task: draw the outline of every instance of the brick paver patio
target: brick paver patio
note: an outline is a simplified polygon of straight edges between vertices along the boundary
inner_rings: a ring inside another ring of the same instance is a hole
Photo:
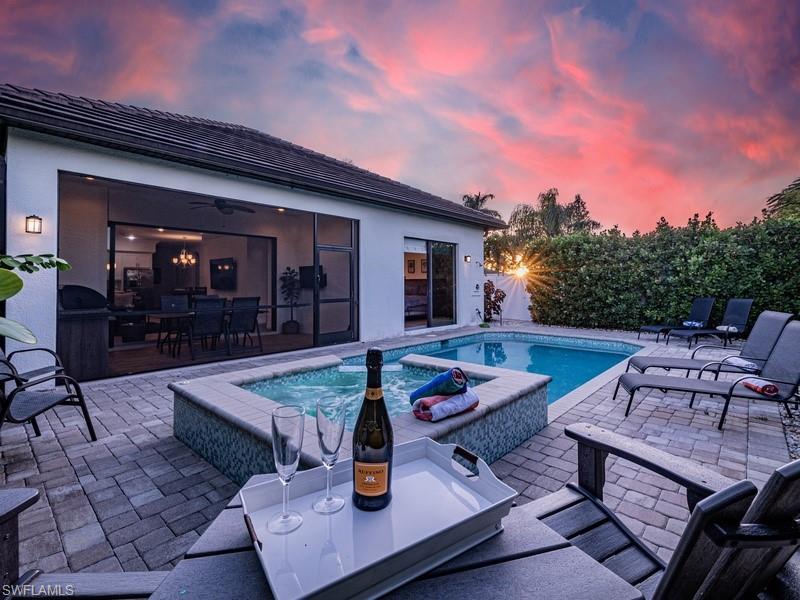
[[[285,354],[88,383],[84,387],[99,439],[89,444],[79,410],[65,406],[39,419],[43,436],[35,438],[31,429],[7,424],[2,428],[0,487],[38,487],[42,493],[39,502],[21,516],[21,568],[38,568],[48,572],[170,569],[235,493],[237,486],[172,436],[172,396],[166,387],[169,382],[283,361]],[[576,448],[563,434],[565,424],[585,421],[646,441],[669,452],[710,465],[731,478],[749,478],[760,485],[772,470],[789,459],[778,407],[768,402],[734,401],[722,433],[715,428],[722,402],[704,398],[691,410],[683,394],[639,393],[631,416],[624,419],[625,393],[613,401],[613,382],[603,386],[492,466],[497,475],[520,492],[519,502],[525,502],[561,488],[565,482],[576,479]],[[671,554],[689,515],[680,488],[627,462],[610,459],[606,488],[607,503],[665,559]],[[529,324],[514,327],[547,333],[635,340],[634,334],[537,327]],[[364,343],[292,353],[296,356],[349,353],[365,347]],[[665,346],[662,342],[653,353],[685,355],[685,344]],[[417,337],[406,337],[389,343],[414,343]],[[425,334],[418,338],[428,341],[435,335]]]

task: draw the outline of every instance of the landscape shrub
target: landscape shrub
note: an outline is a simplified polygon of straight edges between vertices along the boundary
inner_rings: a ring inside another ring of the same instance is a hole
[[[527,289],[531,296],[531,314],[534,321],[545,324],[597,328],[634,329],[645,323],[673,323],[687,315],[693,298],[706,295],[717,297],[711,323],[718,323],[728,298],[754,298],[751,322],[765,309],[800,313],[800,219],[766,219],[721,230],[710,216],[702,220],[696,216],[684,227],[673,227],[662,219],[652,232],[627,236],[615,228],[597,234],[583,233],[531,240],[526,247],[526,258],[532,267]]]

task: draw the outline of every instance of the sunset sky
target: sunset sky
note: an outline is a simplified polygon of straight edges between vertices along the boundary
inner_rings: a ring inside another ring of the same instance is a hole
[[[180,2],[58,1],[3,1],[0,19],[0,81],[243,123],[451,199],[479,190],[496,194],[494,206],[507,216],[514,204],[533,200],[544,188],[558,187],[563,201],[581,192],[593,216],[607,227],[618,224],[626,231],[651,229],[660,215],[681,224],[693,213],[712,211],[725,226],[760,214],[764,199],[800,174],[800,2],[781,0],[615,0],[487,2],[382,1],[292,2],[187,0]]]

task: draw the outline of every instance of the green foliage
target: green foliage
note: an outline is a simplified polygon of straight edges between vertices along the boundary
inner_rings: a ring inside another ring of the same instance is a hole
[[[35,273],[43,269],[56,269],[60,271],[65,271],[71,268],[68,262],[51,254],[34,255],[28,254],[14,256],[10,255],[0,254],[0,301],[4,301],[14,296],[21,291],[24,285],[24,281],[16,271],[20,271],[28,274]],[[0,336],[31,344],[36,343],[36,338],[30,330],[22,324],[0,316]]]
[[[462,201],[465,206],[472,209],[477,210],[498,219],[502,219],[502,215],[497,211],[487,207],[487,203],[495,198],[494,194],[489,193],[485,194],[480,192],[473,194],[466,194],[462,196]]]
[[[539,194],[536,205],[526,204],[519,204],[511,214],[509,221],[510,234],[521,239],[529,239],[537,237],[553,237],[580,232],[588,232],[596,230],[600,227],[600,223],[591,219],[585,202],[578,193],[572,202],[563,205],[558,203],[558,191],[555,187]]]
[[[541,276],[528,281],[532,318],[541,323],[584,327],[632,329],[647,323],[674,322],[688,314],[692,299],[697,296],[715,296],[717,300],[712,318],[716,323],[721,317],[727,298],[754,298],[751,320],[766,309],[798,313],[800,305],[800,220],[773,218],[720,230],[709,215],[702,220],[696,214],[685,227],[672,227],[663,218],[651,233],[626,236],[615,228],[598,234],[580,233],[552,238],[537,238],[528,244],[527,253],[536,259]]]
[[[767,204],[766,215],[770,217],[784,217],[800,218],[800,178],[798,178],[781,191],[767,199]]]
[[[506,293],[501,289],[497,288],[492,281],[488,280],[484,282],[484,320],[489,323],[495,315],[499,315],[502,309],[502,304],[506,297]]]

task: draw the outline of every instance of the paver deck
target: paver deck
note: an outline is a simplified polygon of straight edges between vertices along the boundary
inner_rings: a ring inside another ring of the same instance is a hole
[[[83,386],[99,439],[89,444],[80,411],[64,406],[39,418],[43,436],[35,438],[30,427],[3,425],[0,444],[0,487],[38,487],[43,494],[36,505],[21,515],[21,568],[38,568],[48,572],[168,569],[177,562],[237,490],[237,486],[172,436],[172,393],[166,388],[170,382],[284,361],[288,355],[276,355],[88,383]],[[788,451],[777,405],[734,400],[723,432],[715,429],[722,403],[714,399],[701,399],[692,410],[683,394],[638,393],[631,416],[624,418],[626,394],[613,401],[613,382],[596,389],[530,439],[491,466],[498,476],[520,492],[522,503],[556,490],[576,477],[576,445],[562,434],[564,425],[583,420],[645,441],[668,451],[706,464],[733,478],[749,478],[760,485],[774,468],[788,461]],[[608,459],[607,503],[665,559],[670,555],[689,516],[679,487],[621,460]],[[504,327],[543,333],[635,340],[634,334],[516,324]],[[325,354],[343,354],[367,347],[359,343],[291,353],[292,359]],[[688,353],[685,344],[659,344],[652,353],[682,356]],[[411,344],[439,337],[428,332],[386,342]],[[483,330],[464,327],[464,333]]]

